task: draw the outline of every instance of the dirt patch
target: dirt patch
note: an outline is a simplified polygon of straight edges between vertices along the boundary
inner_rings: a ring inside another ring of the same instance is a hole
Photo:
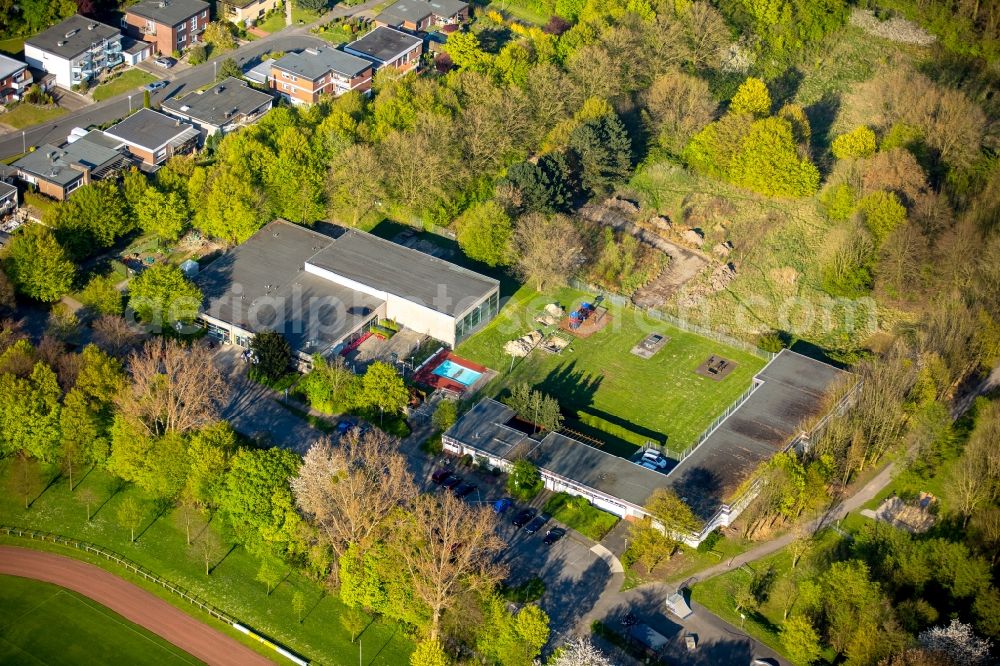
[[[584,338],[588,337],[602,330],[609,324],[613,317],[607,312],[606,308],[601,307],[597,307],[595,311],[582,321],[578,323],[570,317],[564,317],[560,323],[560,329],[577,337]]]
[[[716,381],[720,381],[730,374],[736,368],[737,364],[733,361],[712,354],[708,359],[701,364],[695,371],[699,375]]]
[[[661,306],[689,281],[698,275],[704,268],[713,262],[701,253],[664,238],[660,232],[669,229],[669,223],[650,224],[655,229],[646,229],[635,223],[621,204],[615,206],[595,204],[588,204],[579,211],[582,218],[634,236],[641,242],[666,254],[670,260],[668,266],[651,282],[636,292],[632,299],[638,307],[655,308]]]

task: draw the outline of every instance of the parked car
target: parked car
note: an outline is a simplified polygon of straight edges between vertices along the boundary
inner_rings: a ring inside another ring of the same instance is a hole
[[[529,508],[523,510],[516,514],[512,521],[513,525],[518,528],[522,527],[531,521],[537,514],[537,510],[533,508]]]
[[[504,497],[498,500],[493,504],[493,509],[498,515],[502,514],[512,507],[514,504],[513,499]]]
[[[658,452],[654,450],[647,450],[643,455],[641,462],[642,466],[652,469],[665,469],[669,462]]]
[[[528,533],[533,534],[539,531],[550,518],[547,514],[541,514],[529,522],[523,529]]]
[[[543,540],[543,543],[550,546],[554,544],[562,538],[566,533],[565,529],[556,527],[548,530]]]
[[[155,81],[143,87],[144,91],[154,92],[157,90],[164,88],[168,85],[168,81]]]
[[[443,488],[449,489],[453,489],[463,483],[463,478],[456,476],[450,476],[444,480],[441,484]]]
[[[358,425],[358,423],[355,419],[349,418],[342,418],[337,424],[337,431],[338,435],[343,435],[345,434]]]
[[[478,488],[474,483],[465,482],[460,484],[452,489],[453,493],[458,497],[465,497],[473,493]]]
[[[154,62],[154,64],[162,68],[166,69],[170,69],[176,64],[176,60],[170,57],[163,57],[157,58]]]
[[[449,477],[451,476],[451,470],[447,468],[442,468],[437,470],[433,473],[431,478],[433,483],[440,485]]]

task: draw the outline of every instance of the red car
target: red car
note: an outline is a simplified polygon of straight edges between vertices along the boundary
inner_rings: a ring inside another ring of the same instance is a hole
[[[434,483],[439,485],[443,483],[451,474],[450,470],[446,468],[442,468],[437,470],[433,473],[431,478]]]

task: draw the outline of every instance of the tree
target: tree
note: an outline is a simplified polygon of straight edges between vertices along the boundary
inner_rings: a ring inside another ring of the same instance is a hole
[[[185,543],[189,548],[192,544],[191,530],[200,516],[200,510],[190,493],[183,492],[173,514],[173,517],[179,526],[183,527],[185,534]]]
[[[861,213],[865,225],[875,238],[877,244],[881,244],[893,230],[905,223],[906,219],[906,210],[894,192],[876,191],[863,197],[858,203],[858,208]]]
[[[311,407],[325,413],[334,414],[346,412],[359,405],[361,378],[346,367],[343,357],[335,355],[332,361],[316,354],[313,358],[313,369],[297,383],[297,388],[306,398]]]
[[[0,312],[14,309],[16,306],[15,289],[13,284],[4,270],[0,267]]]
[[[283,580],[283,572],[279,561],[271,557],[266,556],[261,560],[261,564],[256,576],[257,580],[265,584],[267,597],[271,594],[276,587]]]
[[[100,180],[78,188],[70,199],[62,202],[44,217],[47,224],[54,228],[56,237],[74,259],[83,259],[97,250],[110,247],[121,237],[135,228],[135,221],[128,208],[128,204],[120,188],[113,181]]]
[[[569,140],[569,146],[578,158],[582,173],[582,185],[596,195],[607,193],[615,184],[625,181],[631,173],[632,150],[631,141],[619,117],[614,113],[584,122],[572,131]]]
[[[352,544],[358,548],[360,557],[383,535],[388,517],[400,506],[410,502],[417,492],[407,468],[405,459],[398,451],[395,440],[381,431],[370,431],[361,436],[355,431],[346,435],[334,447],[327,438],[314,443],[307,452],[297,475],[291,482],[296,504],[317,530],[319,538],[328,545],[339,558],[343,558]]]
[[[121,315],[123,311],[123,295],[117,288],[115,278],[111,275],[104,276],[94,275],[80,294],[80,301],[86,307],[96,313],[107,315]]]
[[[860,125],[850,131],[837,136],[831,144],[831,150],[835,157],[839,159],[864,158],[872,156],[876,149],[876,135],[870,128],[864,125]]]
[[[243,77],[243,72],[238,63],[232,58],[227,58],[222,61],[218,69],[217,80],[223,80],[227,78],[235,78],[239,79]]]
[[[562,416],[558,402],[553,398],[533,389],[526,383],[519,383],[512,387],[509,395],[503,401],[514,410],[521,419],[532,423],[542,430],[558,431],[562,424]]]
[[[302,462],[298,455],[290,451],[274,448],[263,450],[243,449],[233,457],[224,489],[219,499],[219,507],[227,515],[237,537],[250,553],[263,557],[283,555],[296,546],[301,520],[295,509],[289,483],[296,474]]]
[[[514,239],[517,258],[515,268],[520,278],[535,285],[538,290],[542,291],[563,285],[568,280],[583,258],[583,242],[576,228],[568,218],[559,215],[549,218],[536,212],[519,218],[515,226]]]
[[[668,533],[674,533],[681,536],[698,531],[701,527],[700,521],[696,518],[688,504],[679,498],[671,488],[657,488],[647,502],[646,509],[655,521],[662,525]]]
[[[510,199],[511,208],[519,211],[551,214],[570,210],[577,196],[579,186],[576,175],[565,152],[549,152],[534,162],[527,161],[514,164],[508,168],[506,178],[500,181],[500,189],[506,186],[511,189],[513,195]]]
[[[442,614],[453,605],[461,593],[490,590],[501,580],[505,572],[503,566],[493,561],[505,544],[495,535],[496,516],[491,509],[469,505],[451,493],[439,496],[417,495],[411,510],[399,524],[399,533],[390,543],[412,587],[413,599],[428,610],[431,622],[429,638],[438,639]]]
[[[228,396],[228,386],[213,361],[210,349],[206,345],[196,344],[188,348],[177,342],[168,340],[153,340],[146,343],[142,350],[131,355],[128,364],[132,377],[132,385],[116,398],[123,416],[137,423],[149,435],[157,437],[170,432],[184,433],[207,425],[217,420],[220,408]]]
[[[369,365],[362,379],[360,398],[363,404],[380,409],[380,413],[387,411],[391,414],[400,412],[405,408],[409,398],[409,393],[402,378],[393,366],[381,361],[375,361]]]
[[[806,196],[815,193],[819,184],[819,172],[810,161],[799,156],[791,125],[785,118],[770,117],[754,122],[740,144],[739,151],[734,155],[728,171],[730,180],[737,185],[772,196]]]
[[[676,70],[672,70],[656,78],[642,97],[651,123],[651,128],[661,146],[672,154],[680,156],[684,148],[693,136],[712,121],[716,106],[706,81]]]
[[[522,501],[529,501],[539,493],[544,484],[541,475],[537,467],[527,459],[521,458],[514,462],[507,480],[507,488],[511,495]]]
[[[91,510],[93,506],[98,500],[96,492],[89,488],[85,488],[75,493],[76,500],[84,505],[86,510],[87,522],[90,522],[92,517]]]
[[[213,47],[213,52],[217,51],[222,52],[234,49],[236,45],[235,39],[229,26],[224,21],[213,21],[208,24],[202,34],[203,41]]]
[[[562,647],[553,660],[550,666],[613,666],[611,660],[607,657],[586,637],[576,637]]]
[[[730,103],[730,112],[738,114],[749,114],[760,118],[767,117],[770,113],[772,102],[769,92],[765,83],[758,78],[748,77],[740,86]]]
[[[290,345],[282,333],[269,329],[265,329],[255,334],[250,343],[250,349],[253,354],[253,373],[269,381],[275,381],[286,374],[291,361],[292,350]]]
[[[456,219],[457,239],[460,246],[467,256],[490,266],[507,265],[511,262],[512,256],[511,246],[513,235],[513,225],[510,218],[501,206],[493,200],[473,205]]]
[[[188,53],[188,63],[193,66],[203,64],[208,59],[208,49],[205,44],[197,43],[189,48]]]
[[[147,329],[158,332],[166,325],[178,326],[182,324],[189,324],[195,319],[202,303],[202,292],[195,284],[186,278],[184,274],[178,267],[168,264],[157,264],[145,270],[130,283],[128,306],[138,317]]]
[[[116,512],[116,517],[120,526],[130,530],[130,541],[134,543],[136,539],[135,532],[141,523],[145,512],[141,502],[132,495],[129,495],[122,499]]]
[[[6,373],[0,374],[0,455],[19,453],[30,456],[42,462],[54,462],[58,456],[58,444],[60,440],[60,403],[61,390],[55,374],[49,366],[41,360],[31,365],[31,370],[26,377]]]
[[[410,666],[447,666],[451,663],[444,650],[444,646],[439,639],[426,639],[417,644],[415,651],[411,654],[410,661]]]
[[[218,535],[210,526],[206,526],[199,536],[196,542],[196,548],[205,566],[205,576],[211,575],[212,566],[222,554],[223,549],[223,545]]]
[[[188,441],[188,455],[191,464],[186,483],[186,491],[195,503],[203,507],[215,507],[225,486],[225,481],[231,459],[237,449],[236,433],[226,421],[219,421],[195,432]]]
[[[480,653],[505,666],[532,666],[549,637],[549,619],[546,613],[534,604],[524,605],[514,616],[509,613],[503,600],[494,596],[486,601],[485,620],[477,646]]]
[[[297,589],[293,594],[291,600],[291,608],[296,617],[299,624],[302,624],[306,604],[304,595],[303,595],[302,591]]]
[[[158,187],[147,186],[139,197],[131,205],[133,212],[140,227],[147,233],[151,233],[168,242],[176,241],[180,237],[187,225],[191,213],[186,201],[181,194],[171,191],[161,191]]]
[[[650,519],[646,518],[631,524],[630,528],[629,549],[629,556],[633,558],[645,568],[647,572],[651,571],[661,562],[672,555],[678,546],[678,541],[651,525]]]
[[[8,246],[4,262],[4,270],[18,291],[29,298],[44,302],[55,302],[71,289],[77,270],[48,227],[41,225],[28,225],[15,234]]]
[[[782,624],[780,636],[782,644],[789,657],[796,663],[809,664],[819,658],[822,648],[819,637],[812,624],[805,616],[798,615],[788,619]]]
[[[442,399],[438,404],[432,417],[432,423],[435,428],[440,431],[446,431],[456,423],[458,415],[458,401],[449,399]]]
[[[232,244],[238,244],[244,242],[260,229],[272,216],[266,199],[245,166],[234,167],[224,163],[208,171],[203,167],[195,167],[188,183],[189,195],[195,214],[193,225],[205,234]]]
[[[93,336],[94,344],[107,353],[117,358],[122,358],[138,344],[139,334],[129,326],[122,316],[104,315],[95,320],[91,325]]]
[[[270,200],[275,203],[275,214],[300,224],[311,224],[316,220],[324,217],[326,206],[326,161],[320,150],[322,145],[300,127],[287,127],[277,137],[278,150],[273,163],[269,165],[266,175]]]
[[[985,664],[989,661],[992,644],[990,640],[977,636],[970,625],[964,623],[957,619],[953,619],[949,625],[930,628],[920,633],[917,640],[922,647],[932,652],[941,653],[949,658],[953,663],[974,666]]]

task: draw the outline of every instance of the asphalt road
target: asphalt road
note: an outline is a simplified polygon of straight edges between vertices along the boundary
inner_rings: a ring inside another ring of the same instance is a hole
[[[242,67],[249,63],[255,65],[263,54],[273,51],[291,51],[328,44],[323,40],[310,34],[309,29],[318,23],[326,22],[337,16],[354,16],[374,6],[381,0],[368,0],[364,3],[351,7],[339,5],[318,21],[306,25],[290,27],[261,39],[249,43],[235,50],[220,55],[207,62],[175,75],[168,70],[163,70],[170,85],[150,95],[154,103],[198,89],[212,82],[215,77],[215,64],[232,57]],[[130,104],[127,93],[60,116],[51,122],[16,131],[0,134],[0,159],[23,153],[28,148],[46,143],[59,144],[64,142],[72,128],[104,124],[125,117],[132,108],[142,104],[142,89],[137,87]]]

